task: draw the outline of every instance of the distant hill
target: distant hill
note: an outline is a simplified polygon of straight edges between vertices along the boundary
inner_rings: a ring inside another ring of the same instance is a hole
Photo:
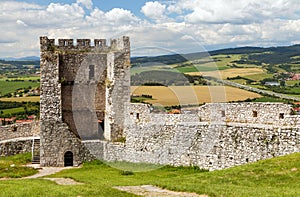
[[[1,60],[10,61],[39,61],[40,59],[40,57],[36,56],[28,56],[26,57],[16,58],[12,57],[4,58],[0,58]]]
[[[247,47],[230,48],[217,50],[206,52],[199,52],[184,54],[176,54],[156,56],[152,56],[132,57],[131,62],[133,66],[143,64],[147,65],[147,63],[159,62],[159,63],[168,65],[172,64],[181,63],[191,60],[195,60],[201,58],[210,56],[224,54],[224,55],[235,54],[248,54],[249,56],[248,61],[255,61],[259,63],[275,64],[288,63],[295,62],[295,58],[291,60],[291,57],[299,56],[299,63],[300,61],[300,45],[293,45],[291,46],[285,46],[262,48],[264,47],[253,47],[245,46]],[[41,59],[37,56],[26,56],[28,57],[16,58],[0,58],[0,60],[11,61],[38,61]]]
[[[131,58],[131,64],[136,65],[144,64],[152,62],[157,62],[170,65],[170,64],[181,63],[188,61],[210,56],[224,54],[249,54],[249,60],[255,61],[259,63],[276,64],[286,63],[290,63],[296,59],[291,59],[291,57],[299,56],[299,63],[300,61],[300,45],[293,45],[291,46],[269,47],[270,48],[254,47],[246,47],[232,48],[216,50],[208,52],[201,52],[185,54],[178,54],[166,55],[151,57],[137,57]]]

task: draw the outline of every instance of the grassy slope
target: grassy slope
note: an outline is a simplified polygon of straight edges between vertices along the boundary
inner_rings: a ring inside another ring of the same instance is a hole
[[[110,167],[97,161],[86,164],[82,168],[63,171],[51,177],[69,177],[86,184],[83,185],[69,186],[64,186],[58,185],[50,181],[36,179],[34,180],[24,180],[0,181],[0,196],[134,196],[111,188],[114,186],[123,185],[139,185],[150,184],[173,190],[182,191],[195,192],[199,194],[207,194],[211,196],[300,196],[300,153],[296,153],[288,156],[280,157],[219,171],[205,172],[195,171],[189,168],[182,168],[164,167],[154,171],[134,173],[134,175],[127,176],[121,175],[121,171]]]
[[[0,178],[4,178],[2,177],[9,178],[18,178],[35,174],[38,171],[33,169],[22,166],[31,161],[31,154],[29,153],[27,154],[23,154],[7,157],[0,157]],[[1,185],[1,181],[0,183]]]

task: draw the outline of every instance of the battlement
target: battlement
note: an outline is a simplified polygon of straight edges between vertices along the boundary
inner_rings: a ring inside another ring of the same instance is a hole
[[[55,39],[50,39],[46,36],[42,36],[41,38],[40,36],[40,41],[41,51],[52,51],[56,49],[61,50],[89,50],[87,49],[94,50],[101,50],[105,51],[116,50],[128,50],[129,52],[130,46],[129,37],[125,36],[122,37],[117,39],[111,39],[110,41],[110,45],[106,44],[108,43],[106,39],[94,39],[93,42],[89,39],[76,39],[76,41],[73,39],[58,39],[58,44],[56,44]]]

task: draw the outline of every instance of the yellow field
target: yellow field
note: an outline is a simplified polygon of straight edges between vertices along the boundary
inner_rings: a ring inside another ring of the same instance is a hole
[[[245,77],[249,75],[263,74],[264,73],[263,69],[259,68],[233,68],[229,69],[223,70],[204,72],[194,72],[184,73],[187,74],[196,76],[200,76],[200,75],[204,76],[208,76],[225,79],[228,77],[230,77],[230,78],[238,76]]]
[[[136,95],[140,95],[145,94],[153,96],[153,100],[148,100],[147,102],[157,105],[169,106],[170,105],[179,105],[194,104],[214,102],[224,102],[244,100],[248,98],[257,98],[262,97],[258,94],[236,88],[232,87],[224,86],[171,86],[167,87],[161,86],[131,86],[131,94]],[[2,101],[30,102],[40,102],[40,96],[34,96],[32,97],[6,98],[0,98],[1,102]]]
[[[40,97],[38,96],[33,96],[31,97],[21,97],[5,98],[0,98],[0,101],[4,101],[19,102],[38,102],[40,101]]]
[[[152,95],[154,100],[148,100],[147,102],[157,105],[169,106],[172,105],[180,105],[205,103],[214,102],[224,102],[244,100],[248,98],[257,98],[262,97],[258,94],[236,88],[224,86],[171,86],[167,87],[161,86],[132,86],[131,89],[131,94],[136,95],[141,95],[143,94]]]

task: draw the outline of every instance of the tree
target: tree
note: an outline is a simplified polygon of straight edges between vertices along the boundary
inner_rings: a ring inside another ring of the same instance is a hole
[[[284,87],[285,85],[285,80],[280,80],[280,86]]]

